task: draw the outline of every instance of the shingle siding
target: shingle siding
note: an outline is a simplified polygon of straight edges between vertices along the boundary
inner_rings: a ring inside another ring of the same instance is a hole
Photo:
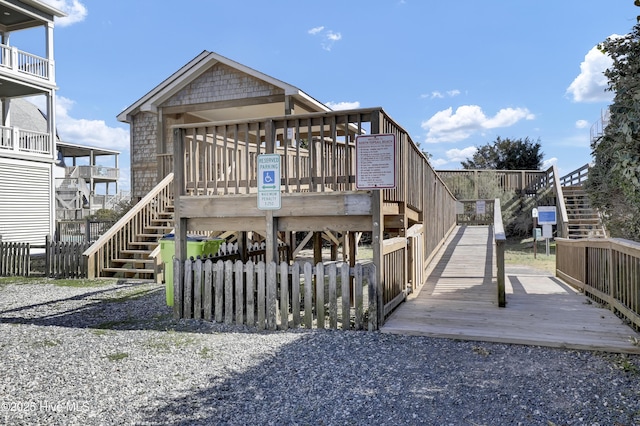
[[[284,94],[284,90],[251,76],[238,71],[226,65],[218,63],[212,67],[182,89],[162,105],[163,107],[174,106],[179,106],[212,102],[274,95],[277,94]]]

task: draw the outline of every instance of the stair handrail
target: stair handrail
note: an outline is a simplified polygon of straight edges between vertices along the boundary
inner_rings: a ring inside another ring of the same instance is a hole
[[[556,207],[559,213],[559,223],[556,225],[559,232],[559,237],[568,238],[569,221],[562,188],[556,166],[552,165],[547,171],[547,174],[552,173],[552,177],[546,180],[552,183],[556,196]]]
[[[144,197],[103,235],[82,254],[87,257],[89,279],[102,276],[102,270],[110,265],[111,259],[119,258],[120,253],[135,236],[143,231],[145,227],[149,225],[151,217],[156,217],[173,199],[173,184],[174,174],[170,173],[161,181]]]
[[[565,175],[560,178],[560,182],[563,187],[570,186],[582,186],[588,177],[588,173],[590,166],[589,162],[583,166]]]

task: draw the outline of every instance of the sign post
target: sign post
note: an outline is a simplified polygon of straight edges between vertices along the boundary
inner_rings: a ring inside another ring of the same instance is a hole
[[[537,226],[538,216],[538,209],[533,207],[532,211],[533,223],[533,239],[534,255],[534,259],[538,258],[537,257],[537,248],[538,230]]]

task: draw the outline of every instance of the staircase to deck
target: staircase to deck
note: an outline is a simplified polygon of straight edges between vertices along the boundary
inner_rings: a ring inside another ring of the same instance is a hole
[[[160,238],[174,229],[174,214],[172,185],[173,179],[173,174],[169,174],[151,191],[141,200],[89,248],[83,254],[87,257],[89,278],[104,277],[113,277],[130,279],[155,280],[158,276],[160,259],[150,255],[158,247]]]
[[[563,191],[564,199],[567,211],[568,221],[568,238],[574,239],[585,238],[606,238],[606,234],[599,215],[597,211],[591,206],[586,192],[582,186],[564,186]]]
[[[143,232],[136,234],[132,241],[127,241],[126,248],[120,250],[120,254],[119,258],[111,259],[111,266],[103,268],[103,272],[114,277],[145,279],[154,279],[157,272],[156,267],[156,260],[150,256],[159,244],[159,239],[173,230],[175,226],[173,205],[167,205],[163,211],[157,213],[157,217],[150,220],[150,224],[144,227]]]

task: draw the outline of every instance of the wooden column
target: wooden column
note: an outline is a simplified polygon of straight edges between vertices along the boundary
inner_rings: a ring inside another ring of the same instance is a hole
[[[265,263],[278,262],[278,249],[277,226],[277,218],[274,217],[273,210],[265,210],[265,231],[266,229],[265,241],[266,245],[265,250]],[[266,122],[265,135],[265,140],[266,152],[271,154],[275,152],[276,142],[275,127],[273,121],[270,120]]]
[[[384,304],[383,291],[384,285],[383,262],[383,250],[384,226],[383,203],[383,195],[382,190],[372,190],[372,240],[373,262],[375,266],[375,279],[377,286],[376,296],[377,304],[377,327],[383,326],[384,321]],[[371,119],[371,134],[380,134],[381,117],[381,113],[373,113]]]
[[[175,250],[174,254],[177,262],[174,262],[174,318],[182,318],[185,313],[183,311],[183,296],[184,296],[182,279],[183,275],[182,271],[187,252],[187,242],[186,238],[187,230],[187,219],[182,216],[180,204],[180,197],[185,195],[184,172],[184,149],[185,129],[174,129],[173,153],[174,187],[174,212],[175,222],[174,245]]]

